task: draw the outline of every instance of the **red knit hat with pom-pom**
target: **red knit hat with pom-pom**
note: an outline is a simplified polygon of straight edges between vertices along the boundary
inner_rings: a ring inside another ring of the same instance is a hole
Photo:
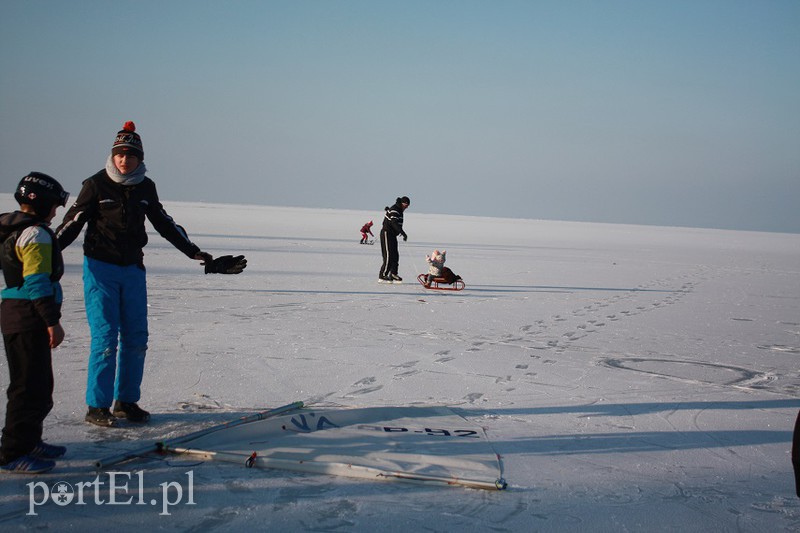
[[[135,156],[142,160],[144,155],[142,142],[140,136],[135,131],[135,124],[131,121],[126,121],[122,129],[118,132],[112,148],[112,155],[124,154],[123,153]]]

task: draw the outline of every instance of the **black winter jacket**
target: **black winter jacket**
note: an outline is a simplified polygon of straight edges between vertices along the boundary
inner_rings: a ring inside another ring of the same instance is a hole
[[[88,223],[83,245],[84,253],[87,257],[122,266],[137,264],[143,268],[143,248],[148,242],[145,225],[145,217],[149,220],[158,233],[188,257],[193,258],[200,250],[189,238],[184,229],[167,214],[159,200],[154,181],[146,177],[138,185],[122,185],[114,182],[104,169],[83,182],[82,188],[74,204],[70,207],[56,233],[60,247],[64,249],[76,239],[84,225]]]
[[[403,214],[404,210],[399,198],[398,198],[396,203],[391,207],[385,207],[385,216],[383,221],[382,230],[395,237],[399,235],[403,234],[403,223],[404,219]]]

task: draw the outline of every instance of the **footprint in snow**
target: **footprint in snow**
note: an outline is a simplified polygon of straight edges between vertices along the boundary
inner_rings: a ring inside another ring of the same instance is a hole
[[[473,403],[482,397],[483,397],[483,393],[471,393],[464,397],[469,403]]]

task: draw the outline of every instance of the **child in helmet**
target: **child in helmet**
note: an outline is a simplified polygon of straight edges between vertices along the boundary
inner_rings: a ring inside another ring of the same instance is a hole
[[[374,237],[371,231],[371,227],[373,226],[373,221],[370,221],[363,226],[362,225],[361,232],[362,237],[360,243],[361,244],[368,244],[368,239],[367,234]]]
[[[55,179],[43,173],[31,172],[21,180],[14,195],[21,208],[17,211],[0,215],[0,261],[6,286],[1,292],[0,321],[10,377],[5,423],[0,440],[0,470],[13,473],[37,474],[51,470],[55,465],[54,460],[66,454],[66,447],[48,444],[42,441],[43,422],[53,406],[52,396],[54,385],[51,350],[64,340],[64,330],[60,324],[62,293],[59,281],[63,273],[63,260],[54,234],[49,226],[59,206],[65,206],[69,195]]]

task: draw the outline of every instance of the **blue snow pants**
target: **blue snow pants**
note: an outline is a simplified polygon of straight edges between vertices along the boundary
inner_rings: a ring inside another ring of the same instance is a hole
[[[85,257],[83,274],[85,307],[91,334],[91,343],[87,381],[86,402],[89,407],[110,408],[114,399],[126,402],[139,402],[140,391],[148,340],[146,274],[144,270],[136,265],[120,266]]]

